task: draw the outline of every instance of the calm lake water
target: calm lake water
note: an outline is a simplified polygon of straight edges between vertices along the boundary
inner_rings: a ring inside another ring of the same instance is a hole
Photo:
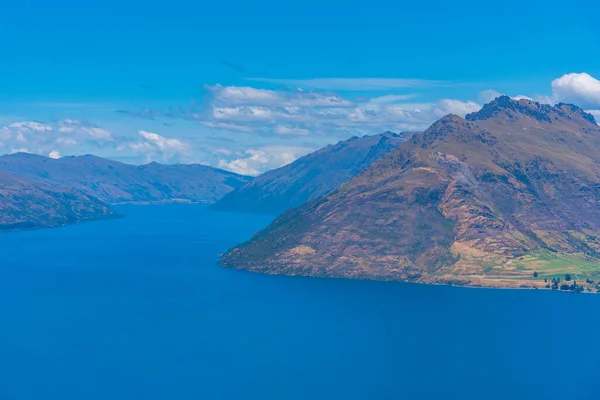
[[[87,223],[64,228],[0,234],[0,400],[241,399],[280,400],[293,399],[600,399],[600,296],[537,291],[473,289],[380,282],[266,276],[219,268],[216,264],[219,254],[271,222],[269,217],[212,212],[196,205],[120,206],[125,219]]]

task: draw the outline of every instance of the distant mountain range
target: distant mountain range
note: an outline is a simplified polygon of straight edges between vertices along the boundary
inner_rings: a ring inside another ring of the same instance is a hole
[[[212,203],[230,191],[248,182],[252,178],[202,165],[164,165],[155,163],[139,166],[130,165],[94,156],[66,157],[56,159],[25,153],[0,156],[0,230],[7,230],[57,226],[90,219],[110,217],[117,215],[108,204],[135,202],[188,201],[194,202]]]
[[[410,135],[385,132],[377,135],[352,138],[324,148],[309,154],[283,167],[266,172],[239,188],[225,195],[222,199],[211,206],[214,210],[279,214],[284,211],[297,207],[312,199],[325,195],[351,179],[373,163],[407,140]]]
[[[212,203],[230,191],[250,181],[249,177],[199,164],[189,164],[164,165],[155,162],[140,166],[131,165],[90,155],[54,159],[38,155],[22,153],[0,156],[0,171],[6,171],[36,181],[78,189],[101,200],[111,204],[126,202],[151,202],[173,200],[184,200],[207,203]]]
[[[600,274],[600,130],[593,117],[576,106],[564,104],[549,106],[526,100],[517,101],[503,96],[484,106],[482,110],[462,118],[454,115],[446,116],[432,125],[424,134],[414,135],[412,139],[395,149],[338,189],[285,213],[247,242],[227,252],[222,259],[223,266],[274,274],[359,278],[502,287],[557,287],[561,278],[578,279],[578,286],[569,281],[566,287],[573,291],[591,287]]]
[[[62,226],[83,221],[96,219],[113,218],[118,216],[107,204],[78,190],[69,187],[48,185],[38,181],[32,181],[16,175],[0,171],[0,231]]]

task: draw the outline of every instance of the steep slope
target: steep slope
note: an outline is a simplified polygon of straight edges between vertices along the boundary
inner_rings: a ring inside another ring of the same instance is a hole
[[[53,186],[33,181],[8,173],[0,171],[0,231],[53,227],[96,219],[113,218],[118,216],[108,205],[80,191],[70,188]]]
[[[355,137],[324,148],[299,159],[294,162],[279,169],[268,171],[240,188],[228,194],[212,206],[213,209],[229,211],[250,212],[278,214],[286,210],[300,206],[310,200],[328,193],[351,179],[370,165],[406,140],[405,135],[387,132],[377,135],[360,137]]]
[[[7,171],[28,179],[54,185],[73,187],[109,203],[153,201],[184,200],[211,203],[222,197],[226,193],[248,182],[251,178],[203,165],[164,165],[156,163],[140,166],[130,165],[90,155],[77,157],[64,157],[60,159],[53,159],[37,155],[18,153],[0,157],[0,170]]]
[[[422,135],[418,135],[374,164],[338,190],[284,214],[248,242],[229,251],[221,260],[224,266],[269,273],[450,283],[489,286],[546,286],[545,280],[566,273],[595,276],[600,268],[600,131],[592,116],[574,106],[562,104],[552,107],[525,100],[516,101],[501,97],[464,119],[450,115],[438,121]]]

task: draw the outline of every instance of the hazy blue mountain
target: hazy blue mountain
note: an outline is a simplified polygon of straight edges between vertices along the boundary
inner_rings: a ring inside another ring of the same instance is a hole
[[[307,155],[286,166],[266,172],[238,189],[226,195],[213,205],[213,209],[228,211],[267,213],[277,214],[289,209],[297,207],[310,200],[326,194],[348,181],[369,166],[405,141],[409,135],[385,132],[377,135],[352,138],[324,148]]]
[[[198,164],[182,165],[184,164],[166,165],[155,163],[139,166],[131,165],[90,155],[54,159],[42,156],[23,153],[0,156],[0,171],[7,171],[34,181],[52,185],[64,186],[74,188],[108,203],[181,200],[210,203],[215,201],[224,195],[248,182],[251,178],[230,172]]]
[[[38,181],[34,181],[0,170],[0,231],[27,229],[61,226],[88,220],[116,217],[117,215],[107,204],[85,193],[73,188],[50,185]]]

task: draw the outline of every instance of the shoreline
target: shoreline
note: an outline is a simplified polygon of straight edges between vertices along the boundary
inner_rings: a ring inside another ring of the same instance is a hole
[[[541,287],[514,287],[492,286],[457,284],[438,282],[429,282],[387,279],[358,278],[339,276],[327,276],[300,274],[291,274],[272,272],[260,271],[256,271],[244,268],[240,268],[225,266],[218,262],[217,265],[222,268],[256,274],[287,277],[299,277],[317,279],[332,279],[343,280],[364,281],[385,282],[394,283],[413,284],[433,286],[455,287],[469,289],[494,290],[525,290],[555,292],[570,294],[588,294],[595,295],[600,294],[600,291],[587,291],[577,292]]]
[[[192,204],[209,205],[214,203],[206,201],[193,200],[185,199],[167,199],[163,200],[151,200],[131,201],[127,201],[112,203],[107,203],[111,206],[128,205],[149,205],[172,204]]]
[[[86,218],[72,222],[54,225],[41,226],[37,226],[21,228],[15,228],[5,229],[0,226],[0,234],[16,233],[17,232],[32,231],[50,229],[61,228],[76,225],[83,223],[104,221],[107,220],[122,219],[126,217],[125,215],[119,213],[115,213],[110,215]]]
[[[32,231],[36,230],[61,228],[88,222],[100,221],[125,218],[127,217],[126,215],[113,210],[114,214],[102,216],[81,219],[74,222],[65,223],[61,224],[45,225],[26,227],[4,228],[0,225],[0,234],[12,233],[26,231]],[[181,199],[174,199],[170,200],[148,201],[137,201],[113,203],[104,203],[112,209],[112,207],[122,205],[131,205],[136,206],[155,205],[181,204],[192,205],[203,205],[207,206],[213,203]]]

